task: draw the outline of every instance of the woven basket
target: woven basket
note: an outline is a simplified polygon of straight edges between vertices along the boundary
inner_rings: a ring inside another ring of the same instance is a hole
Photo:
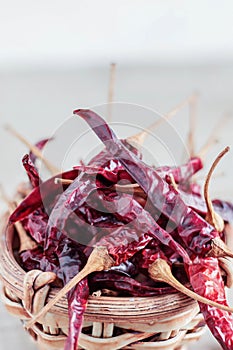
[[[79,344],[80,349],[96,350],[133,349],[137,350],[141,349],[182,350],[189,344],[199,339],[205,329],[205,325],[197,303],[181,293],[142,298],[110,297],[89,297],[88,304],[80,337]],[[57,288],[50,288],[51,279],[49,273],[37,270],[33,270],[27,273],[19,266],[15,257],[17,252],[17,235],[13,227],[6,227],[7,215],[3,218],[4,226],[1,230],[0,253],[1,276],[3,284],[2,299],[9,313],[14,315],[24,322],[30,319],[32,314],[37,313],[44,305],[50,299],[56,294]],[[64,298],[59,301],[42,320],[33,327],[29,332],[36,342],[40,350],[54,350],[63,349],[68,329],[68,321],[67,302]]]

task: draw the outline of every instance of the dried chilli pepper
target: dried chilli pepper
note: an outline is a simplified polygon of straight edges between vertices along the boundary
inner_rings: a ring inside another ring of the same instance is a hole
[[[155,169],[160,176],[162,178],[168,182],[169,184],[170,182],[170,176],[172,175],[176,183],[182,186],[187,186],[187,182],[189,181],[191,177],[203,168],[203,164],[201,158],[197,157],[191,157],[188,161],[188,162],[180,166],[175,167],[165,166],[158,167]]]
[[[30,158],[31,157],[27,154],[23,157],[22,162],[24,167],[26,171],[31,184],[33,188],[39,186],[40,180],[38,172],[35,166]]]
[[[96,247],[89,256],[88,261],[84,268],[80,271],[78,275],[68,282],[64,287],[33,319],[29,321],[27,327],[31,327],[38,317],[42,317],[62,296],[68,292],[84,278],[92,272],[108,269],[112,266],[126,260],[132,256],[138,251],[145,247],[152,238],[147,232],[148,230],[147,223],[143,226],[139,220],[141,214],[137,212],[137,216],[132,223],[135,227],[135,221],[139,222],[140,222],[140,230],[145,226],[146,233],[138,235],[138,227],[134,234],[133,226],[127,225],[126,227],[120,228],[112,232],[106,237],[104,237],[98,242]],[[202,298],[186,288],[175,279],[170,270],[167,260],[158,258],[150,267],[150,273],[153,279],[166,282],[184,293],[195,299],[203,302],[210,303],[216,307],[224,308],[224,310],[231,310],[229,307],[215,303],[207,299]],[[162,271],[165,270],[165,273],[162,278]],[[83,201],[84,196],[82,192],[81,196]],[[158,261],[159,265],[155,267],[155,265]],[[137,241],[135,238],[135,233],[137,237],[138,237]],[[126,237],[126,242],[124,241],[123,237]],[[159,264],[163,262],[162,268]],[[157,268],[159,272],[155,275]],[[158,230],[161,231],[161,229],[158,225]],[[53,218],[57,220],[57,215]],[[166,233],[167,237],[171,236]],[[70,186],[70,187],[74,186],[74,183]],[[141,220],[145,220],[143,216]],[[123,236],[119,235],[123,232]]]
[[[204,255],[212,251],[212,241],[216,244],[221,240],[217,231],[197,214],[191,209],[187,207],[176,190],[170,186],[159,176],[155,170],[138,158],[124,146],[104,120],[94,112],[89,110],[77,110],[73,112],[83,118],[90,126],[103,143],[107,145],[109,151],[114,158],[118,159],[129,173],[145,192],[148,196],[155,207],[158,211],[168,217],[171,221],[175,223],[178,228],[179,235],[187,247],[195,254]],[[220,254],[226,255],[231,254],[227,248],[222,243]]]
[[[146,285],[145,282],[141,283],[130,277],[126,276],[118,271],[108,270],[110,271],[105,271],[97,272],[92,274],[88,276],[90,288],[91,293],[92,293],[98,290],[106,289],[115,291],[122,296],[146,297],[159,295],[173,292],[171,293],[177,292],[175,289],[169,286],[162,286],[160,282],[152,286]]]
[[[217,259],[209,257],[209,258],[196,257],[193,261],[188,267],[188,272],[190,277],[190,281],[195,292],[196,292],[200,295],[207,297],[223,305],[227,305],[223,281],[221,276]],[[231,350],[233,347],[233,318],[231,314],[227,312],[206,304],[199,303],[201,311],[208,326],[212,333],[221,345],[224,350]]]
[[[20,253],[22,263],[26,269],[39,268],[45,271],[54,271],[64,286],[52,302],[48,303],[28,324],[28,328],[66,293],[69,307],[69,332],[64,350],[76,350],[89,292],[89,285],[92,291],[99,287],[117,291],[124,295],[141,296],[158,295],[176,289],[198,300],[207,324],[224,349],[232,349],[232,317],[229,312],[233,311],[227,304],[217,256],[233,256],[220,239],[224,233],[224,223],[232,220],[232,207],[230,203],[217,200],[213,203],[205,193],[206,206],[201,196],[200,189],[189,181],[192,175],[203,167],[201,157],[191,157],[187,163],[177,167],[160,167],[155,169],[142,162],[136,139],[119,140],[106,123],[96,113],[86,110],[78,110],[74,112],[86,120],[106,147],[89,162],[88,166],[77,166],[72,171],[57,175],[62,179],[54,177],[42,184],[35,166],[36,156],[31,155],[33,163],[28,155],[24,157],[23,163],[36,196],[29,195],[11,216],[11,223],[20,220],[26,230],[40,245],[36,248]],[[172,268],[176,262],[182,267],[179,273],[186,268],[194,292],[184,287],[172,274]],[[131,278],[130,274],[142,269],[147,270],[151,279],[146,275],[147,282],[154,280],[154,285],[145,285]],[[85,248],[80,242],[80,237],[90,231],[85,229],[85,223],[91,224],[90,236],[85,240],[90,246]],[[36,146],[41,150],[48,140],[44,140]],[[127,185],[118,185],[119,180],[127,180]],[[58,183],[63,185],[64,193],[58,190]],[[210,279],[214,279],[215,283],[208,289]],[[218,211],[223,214],[221,221],[217,215]],[[180,264],[182,258],[185,266]],[[69,181],[63,183],[64,178]],[[31,205],[30,210],[25,207]],[[200,276],[204,282],[200,283]]]
[[[84,313],[86,309],[88,297],[89,297],[89,289],[88,285],[87,278],[84,278],[75,288],[75,289],[71,295],[72,296],[68,296],[68,302],[69,324],[69,333],[66,341],[64,350],[76,350],[77,348],[79,335],[81,331]]]

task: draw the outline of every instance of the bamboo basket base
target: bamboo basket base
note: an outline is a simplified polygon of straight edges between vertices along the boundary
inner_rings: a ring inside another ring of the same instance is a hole
[[[197,303],[181,293],[145,298],[97,297],[90,296],[84,318],[83,328],[80,337],[78,349],[97,350],[114,350],[118,349],[145,350],[155,349],[164,350],[185,350],[189,344],[199,339],[205,330],[205,325]],[[16,261],[14,252],[17,239],[14,228],[5,226],[0,232],[0,253],[1,277],[3,284],[1,298],[9,313],[19,318],[24,324],[45,305],[47,301],[56,294],[57,289],[50,286],[51,280],[49,273],[36,270],[25,272]],[[39,350],[63,350],[68,331],[68,305],[64,297],[50,310],[48,314],[29,330],[29,334],[37,344]]]
[[[125,328],[120,328],[118,323],[96,322],[84,322],[84,326],[80,336],[79,349],[95,350],[99,349],[104,350],[127,349],[132,350],[149,350],[153,349],[168,350],[186,350],[189,344],[198,341],[205,331],[205,325],[201,314],[197,313],[193,318],[190,312],[190,322],[179,329],[169,330],[161,332],[143,332],[133,331],[134,325],[129,323],[122,326]],[[45,326],[36,324],[32,329],[28,331],[30,335],[37,344],[39,350],[63,350],[68,329],[59,329],[55,330]],[[4,288],[1,297],[9,313],[21,319],[25,323],[30,317],[25,311],[21,301],[11,292],[11,298]],[[136,324],[138,329],[141,324]]]

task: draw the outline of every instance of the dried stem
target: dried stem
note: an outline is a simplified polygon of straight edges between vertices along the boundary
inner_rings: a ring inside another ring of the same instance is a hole
[[[112,105],[114,93],[115,82],[116,70],[116,63],[111,63],[110,68],[109,86],[108,93],[108,122],[111,122],[112,118]]]
[[[156,129],[159,125],[165,121],[170,119],[178,113],[182,108],[188,104],[195,98],[196,98],[196,95],[191,95],[186,99],[169,112],[161,117],[161,118],[155,121],[155,123],[154,123],[142,131],[132,136],[127,138],[127,140],[130,144],[138,146],[142,146],[143,142],[144,144],[145,139],[152,130]]]
[[[199,95],[197,94],[195,94],[189,103],[189,113],[190,125],[188,137],[188,149],[191,157],[193,157],[195,154],[195,141],[194,143],[196,127],[197,115],[197,103]]]
[[[226,278],[226,285],[229,289],[230,288],[233,286],[233,268],[232,259],[230,259],[227,257],[221,257],[218,259],[220,268],[225,272]]]
[[[28,147],[31,152],[42,161],[52,175],[55,175],[59,173],[61,171],[54,166],[44,157],[42,153],[37,147],[32,144],[23,136],[19,133],[12,127],[10,125],[6,125],[6,130],[7,130],[13,135],[17,138]]]
[[[142,197],[146,197],[146,195],[145,193],[138,184],[132,184],[122,185],[116,184],[111,187],[112,191],[113,190],[123,193],[133,194],[138,195]],[[54,179],[55,183],[58,184],[69,185],[73,183],[73,180],[68,179],[56,178]]]
[[[173,174],[169,174],[169,176],[171,183],[172,187],[178,192],[179,192],[178,184],[176,183],[174,178]]]
[[[221,257],[229,257],[233,258],[233,253],[228,247],[221,239],[220,237],[215,237],[217,238],[212,239],[211,244],[211,249],[208,253],[207,256],[218,258]]]
[[[198,155],[203,161],[207,153],[212,146],[218,142],[218,136],[220,133],[221,129],[225,127],[227,123],[230,119],[230,115],[226,114],[228,115],[224,115],[218,122],[214,128],[208,139],[204,145],[199,152]]]
[[[23,251],[36,248],[37,246],[36,242],[31,239],[26,232],[23,227],[21,223],[22,222],[16,222],[14,225],[17,231],[19,239],[20,245],[19,249],[19,253],[23,252]],[[16,206],[14,202],[10,201],[4,191],[2,186],[0,184],[0,196],[5,203],[7,204],[8,208],[10,214],[12,214],[16,208]]]
[[[69,185],[73,183],[73,180],[68,179],[56,178],[54,180],[55,185],[56,184],[58,184]]]
[[[148,270],[151,278],[156,281],[159,281],[164,282],[170,285],[184,294],[197,301],[223,310],[226,311],[233,313],[233,308],[220,304],[201,296],[190,290],[183,285],[172,275],[170,267],[167,262],[163,259],[158,259],[153,263],[151,264]]]
[[[226,147],[217,157],[213,163],[207,175],[204,187],[204,196],[207,208],[206,221],[212,225],[218,232],[222,232],[224,228],[224,222],[222,218],[216,213],[215,213],[209,193],[209,185],[211,177],[213,173],[219,162],[223,157],[230,149],[229,147]]]
[[[137,195],[143,198],[146,198],[146,194],[143,190],[138,184],[134,184],[124,185],[115,184],[112,188],[114,190],[118,192],[131,194],[133,195]]]
[[[107,270],[115,264],[113,260],[108,253],[106,247],[95,247],[88,259],[87,263],[83,269],[72,279],[57,293],[57,295],[44,306],[37,315],[36,315],[27,323],[26,328],[28,329],[32,327],[39,319],[43,318],[46,313],[63,297],[74,287],[84,278],[93,272],[98,271]]]

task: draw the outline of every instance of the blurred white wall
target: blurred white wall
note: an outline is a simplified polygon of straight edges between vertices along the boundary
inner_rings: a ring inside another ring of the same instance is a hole
[[[233,57],[233,27],[232,23],[233,5],[232,0],[193,0],[133,0],[84,0],[42,0],[38,1],[26,0],[0,0],[0,70],[15,67],[47,66],[52,67],[60,66],[105,65],[114,60],[121,64],[134,63],[187,63],[218,62],[230,61]]]

